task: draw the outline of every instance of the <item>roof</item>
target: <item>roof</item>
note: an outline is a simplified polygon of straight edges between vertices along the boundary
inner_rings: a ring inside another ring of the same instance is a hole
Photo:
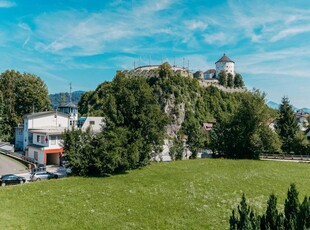
[[[215,61],[215,64],[219,62],[230,62],[235,63],[235,62],[231,60],[231,59],[227,57],[225,53],[224,54],[216,63]]]
[[[210,69],[204,72],[206,74],[216,73],[216,70],[214,69]]]
[[[75,103],[70,102],[68,103],[64,103],[57,107],[59,108],[63,108],[67,107],[72,108],[78,108],[77,105],[73,104]]]
[[[24,118],[28,118],[41,117],[51,115],[61,115],[67,117],[68,115],[64,113],[56,111],[46,111],[42,112],[38,112],[36,113],[26,114],[24,116]]]
[[[29,132],[32,133],[38,133],[48,135],[56,135],[63,134],[65,130],[65,128],[60,128],[44,127],[46,128],[34,129],[30,129]]]

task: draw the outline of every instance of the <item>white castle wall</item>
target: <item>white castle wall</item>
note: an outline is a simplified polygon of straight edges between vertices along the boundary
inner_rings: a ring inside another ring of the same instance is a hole
[[[230,73],[234,76],[235,75],[234,64],[233,62],[217,62],[216,65],[216,75],[218,78],[218,75],[223,69],[227,74]]]

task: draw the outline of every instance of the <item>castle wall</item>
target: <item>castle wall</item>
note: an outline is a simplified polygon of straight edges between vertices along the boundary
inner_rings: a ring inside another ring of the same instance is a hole
[[[216,65],[216,75],[218,78],[218,75],[223,69],[227,74],[230,73],[234,76],[235,75],[234,64],[233,62],[217,62]]]

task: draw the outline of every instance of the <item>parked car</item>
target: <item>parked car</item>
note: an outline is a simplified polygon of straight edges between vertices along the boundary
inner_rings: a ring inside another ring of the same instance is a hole
[[[30,180],[33,181],[46,180],[53,179],[57,179],[58,177],[58,175],[50,172],[44,171],[41,171],[37,172],[33,172],[30,177]]]
[[[0,185],[2,186],[11,185],[22,184],[26,182],[26,179],[23,177],[17,176],[13,174],[5,174],[7,175],[2,175],[0,178]]]

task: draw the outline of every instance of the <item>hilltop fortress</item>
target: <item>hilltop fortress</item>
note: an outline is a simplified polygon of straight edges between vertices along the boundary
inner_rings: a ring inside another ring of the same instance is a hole
[[[216,63],[215,61],[215,69],[209,69],[204,72],[200,70],[194,73],[187,68],[183,67],[173,66],[171,68],[172,71],[179,75],[183,77],[197,78],[203,80],[210,80],[214,82],[214,83],[218,82],[219,75],[221,71],[232,74],[234,77],[235,75],[235,62],[233,61],[224,54]],[[134,76],[157,77],[159,76],[158,69],[159,65],[148,65],[144,66],[140,66],[135,68],[131,70],[126,70],[122,71],[127,77]]]
[[[217,61],[215,63],[215,69],[209,69],[205,71],[200,70],[193,73],[189,68],[175,66],[175,65],[171,66],[171,71],[180,76],[183,77],[195,78],[199,80],[200,85],[203,87],[214,86],[224,91],[229,92],[241,92],[245,91],[242,79],[241,80],[242,82],[241,87],[234,83],[231,85],[235,86],[229,86],[228,82],[228,78],[227,76],[231,75],[231,81],[234,81],[237,74],[235,71],[235,62],[233,61],[224,53],[222,57]],[[140,76],[149,77],[159,77],[159,65],[146,65],[144,66],[140,66],[135,68],[131,70],[127,70],[121,71],[126,77]],[[221,74],[225,76],[225,85],[221,80]],[[242,78],[240,74],[238,77]]]

